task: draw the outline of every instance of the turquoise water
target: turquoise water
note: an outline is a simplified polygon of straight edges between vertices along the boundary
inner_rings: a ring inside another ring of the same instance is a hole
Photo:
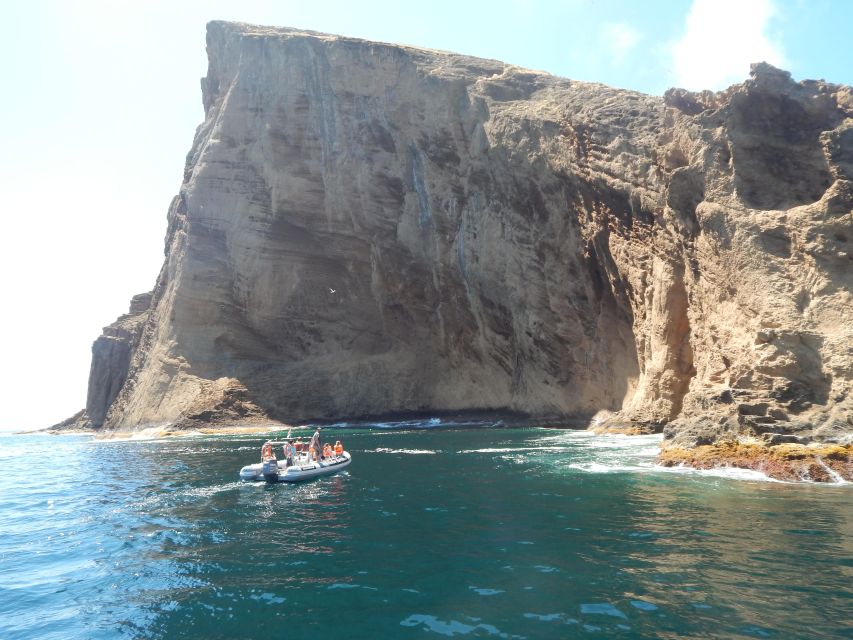
[[[853,487],[778,484],[747,473],[739,479],[685,471],[669,472],[653,468],[657,437],[630,438],[538,429],[335,430],[354,458],[346,473],[295,486],[240,483],[237,470],[258,457],[261,437],[229,436],[101,443],[84,436],[0,436],[0,639],[135,638],[308,638],[324,632],[335,638],[853,638]]]

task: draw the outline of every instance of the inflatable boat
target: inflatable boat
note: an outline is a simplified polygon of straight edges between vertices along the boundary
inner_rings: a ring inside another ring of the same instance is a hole
[[[315,461],[308,452],[301,452],[294,455],[290,460],[278,460],[267,446],[275,443],[266,443],[262,451],[262,462],[243,466],[240,471],[240,479],[249,481],[284,482],[299,482],[337,473],[347,467],[351,461],[351,456],[347,451],[334,452],[330,455]]]

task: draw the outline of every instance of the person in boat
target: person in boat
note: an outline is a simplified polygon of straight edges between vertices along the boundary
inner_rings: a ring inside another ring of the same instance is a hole
[[[293,460],[295,451],[292,440],[288,439],[285,444],[283,448],[284,455],[286,462],[287,467],[293,466]]]
[[[342,442],[338,440],[335,444],[334,449],[334,455],[337,457],[341,456],[343,452],[343,447]]]
[[[320,458],[321,454],[321,448],[320,441],[321,433],[321,428],[317,427],[312,437],[309,445],[313,450],[315,460]]]
[[[262,461],[270,458],[274,459],[276,458],[272,444],[270,442],[266,442],[262,447]]]

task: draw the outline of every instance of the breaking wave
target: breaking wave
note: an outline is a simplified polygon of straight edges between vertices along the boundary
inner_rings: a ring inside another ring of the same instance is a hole
[[[759,471],[730,467],[703,470],[685,466],[665,467],[656,463],[663,435],[657,434],[636,436],[607,434],[601,435],[586,431],[560,431],[542,430],[541,435],[525,441],[522,446],[514,446],[508,441],[506,446],[460,450],[457,454],[496,454],[498,459],[515,464],[545,464],[560,472],[568,471],[590,474],[638,473],[647,474],[671,474],[698,477],[719,478],[743,481],[777,483],[785,482],[770,477]]]

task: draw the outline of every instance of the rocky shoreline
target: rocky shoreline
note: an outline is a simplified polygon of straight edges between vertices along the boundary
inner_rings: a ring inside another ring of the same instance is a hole
[[[683,444],[664,429],[664,437],[657,463],[665,467],[687,466],[702,470],[732,468],[748,469],[760,472],[774,479],[789,482],[809,482],[826,483],[853,482],[853,443],[779,441],[778,437],[757,438],[747,435],[705,444],[693,442],[687,446]],[[646,435],[662,431],[650,425],[641,425],[607,419],[589,429],[597,434]]]
[[[666,467],[689,466],[699,469],[707,469],[731,467],[758,471],[774,479],[792,482],[802,481],[824,483],[853,482],[853,445],[828,444],[824,443],[807,445],[789,443],[769,446],[758,443],[721,442],[710,445],[703,445],[693,448],[686,448],[675,446],[663,446],[658,460],[661,465]]]

